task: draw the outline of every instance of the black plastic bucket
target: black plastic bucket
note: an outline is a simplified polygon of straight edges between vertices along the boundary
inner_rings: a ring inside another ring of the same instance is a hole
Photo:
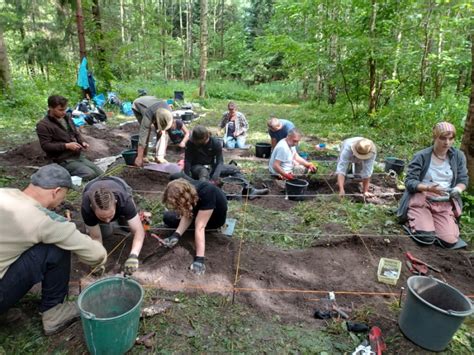
[[[122,155],[127,165],[134,165],[135,160],[137,156],[137,151],[132,149],[133,150],[126,150],[122,152]]]
[[[305,200],[304,199],[304,195],[306,191],[309,184],[308,181],[300,179],[293,179],[295,180],[290,180],[286,181],[285,187],[286,191],[286,194],[290,200],[299,201]]]
[[[404,160],[399,159],[394,157],[389,157],[385,159],[385,172],[389,172],[391,170],[395,171],[399,176],[404,170],[405,164]]]
[[[177,101],[183,101],[184,99],[184,91],[174,91],[174,100]]]
[[[261,143],[256,143],[256,157],[263,158],[270,158],[271,154],[271,144],[267,143],[259,142]]]
[[[459,291],[453,287],[435,278],[422,276],[412,276],[407,280],[408,288],[407,297],[403,306],[399,320],[399,326],[403,334],[414,343],[428,350],[435,351],[442,351],[447,347],[454,334],[461,325],[465,317],[470,316],[473,312],[471,301]]]
[[[185,122],[189,122],[192,121],[193,117],[194,116],[192,112],[185,112],[185,113],[181,115],[181,119]]]
[[[238,200],[238,201],[242,200],[242,194],[243,186],[247,183],[245,182],[247,181],[242,178],[231,176],[227,176],[229,177],[222,178],[221,180],[224,185],[223,185],[222,189],[223,191],[226,195],[227,200]],[[232,191],[228,191],[228,189],[226,189],[226,185],[230,185],[232,187]]]
[[[132,135],[130,138],[131,144],[131,149],[134,150],[138,149],[139,136],[137,133],[136,135]]]

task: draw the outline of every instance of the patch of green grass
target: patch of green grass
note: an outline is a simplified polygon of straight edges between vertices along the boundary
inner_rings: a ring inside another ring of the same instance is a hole
[[[230,299],[222,296],[202,295],[189,295],[181,294],[177,297],[182,301],[174,305],[162,315],[147,319],[141,323],[140,334],[146,334],[152,331],[156,331],[156,343],[161,353],[269,353],[290,353],[295,352],[304,353],[348,351],[351,347],[344,336],[334,335],[304,326],[283,324],[278,317],[269,319],[258,314],[241,304],[232,304]],[[135,346],[132,353],[142,353],[146,348]]]

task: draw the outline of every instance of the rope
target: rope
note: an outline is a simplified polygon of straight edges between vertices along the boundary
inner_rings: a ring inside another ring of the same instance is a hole
[[[310,294],[328,294],[329,292],[333,292],[338,295],[355,296],[380,296],[384,297],[389,296],[398,296],[399,292],[381,292],[361,290],[341,290],[337,291],[331,290],[319,290],[274,288],[235,287],[230,287],[210,285],[198,285],[175,283],[161,283],[159,284],[140,284],[145,288],[153,289],[166,288],[178,288],[181,290],[191,289],[189,290],[200,290],[210,292],[226,292],[230,293],[234,291],[238,293],[266,292],[267,293],[287,293]],[[78,285],[77,281],[71,281],[69,285]],[[474,298],[474,294],[464,295],[470,298]],[[306,299],[310,301],[314,299]]]

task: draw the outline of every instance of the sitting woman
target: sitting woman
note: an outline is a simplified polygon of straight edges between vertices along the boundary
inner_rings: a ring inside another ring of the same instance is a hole
[[[178,179],[170,182],[165,189],[163,197],[163,203],[172,211],[164,211],[163,222],[170,227],[177,230],[172,235],[163,240],[165,246],[170,248],[176,245],[183,233],[194,223],[196,255],[193,262],[190,267],[193,272],[200,275],[205,273],[204,254],[205,256],[205,228],[215,229],[219,228],[225,224],[227,212],[227,202],[225,194],[218,188],[209,182],[197,181],[190,182],[184,179]]]
[[[406,228],[415,241],[421,244],[432,244],[436,241],[440,246],[448,248],[460,247],[459,229],[457,221],[461,213],[462,203],[460,193],[465,190],[468,183],[468,179],[465,155],[459,150],[452,147],[455,139],[455,128],[450,122],[440,122],[433,127],[433,146],[417,152],[409,165],[405,182],[406,190],[401,200],[397,214],[401,222],[406,224]]]
[[[243,113],[237,111],[237,107],[235,103],[229,101],[228,108],[228,112],[225,112],[219,125],[220,129],[225,129],[224,138],[224,147],[230,149],[238,148],[241,149],[245,149],[246,135],[249,126],[245,116]]]

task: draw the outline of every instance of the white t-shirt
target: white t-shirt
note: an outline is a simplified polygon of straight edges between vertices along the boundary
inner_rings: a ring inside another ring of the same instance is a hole
[[[429,168],[422,182],[427,185],[438,184],[442,188],[447,189],[451,187],[451,183],[453,178],[453,173],[450,165],[447,159],[441,164],[436,164],[431,160]]]
[[[278,142],[273,151],[269,163],[269,170],[271,174],[279,174],[273,169],[273,165],[276,160],[280,161],[280,165],[282,169],[283,169],[285,173],[289,173],[293,171],[294,163],[294,157],[296,153],[296,147],[290,147],[288,144],[286,139],[283,139]]]

